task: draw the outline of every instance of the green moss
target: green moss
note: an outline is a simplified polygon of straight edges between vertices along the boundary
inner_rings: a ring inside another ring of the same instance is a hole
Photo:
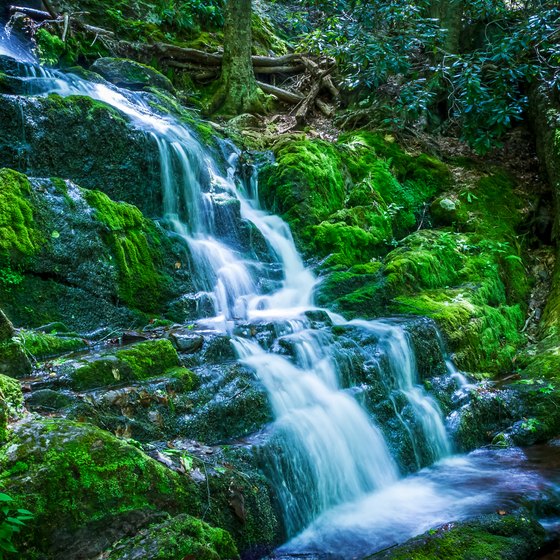
[[[395,297],[390,307],[394,313],[415,314],[429,317],[435,320],[445,335],[451,348],[454,352],[454,360],[461,370],[473,372],[503,373],[511,370],[516,353],[526,340],[521,331],[524,321],[524,310],[520,305],[495,307],[473,304],[468,293],[456,289],[450,290],[423,291],[419,294]]]
[[[64,527],[70,530],[126,512],[145,508],[173,512],[185,511],[196,512],[200,507],[196,486],[188,477],[181,476],[148,457],[140,451],[102,430],[86,425],[59,419],[51,420],[29,418],[14,426],[9,447],[0,448],[0,465],[1,479],[6,492],[13,496],[19,505],[34,512],[34,521],[31,528],[33,545],[42,551],[49,546],[51,532]]]
[[[56,66],[61,58],[67,51],[67,45],[56,35],[52,34],[44,28],[40,28],[35,34],[36,48],[36,52],[42,65],[50,66]]]
[[[68,118],[71,119],[78,117],[82,120],[93,125],[97,120],[101,120],[107,118],[118,122],[115,124],[125,124],[126,122],[121,113],[106,103],[96,100],[84,95],[74,95],[63,97],[57,94],[50,94],[48,97],[43,99],[42,102],[47,110],[60,119]]]
[[[96,216],[99,221],[107,226],[108,230],[105,236],[106,241],[112,251],[118,270],[118,295],[128,306],[146,311],[155,311],[159,306],[165,291],[166,278],[157,270],[161,263],[161,256],[157,250],[160,241],[157,233],[152,223],[145,219],[139,209],[129,204],[113,202],[108,196],[99,191],[83,191],[85,199],[96,211]]]
[[[14,410],[20,408],[23,404],[23,396],[20,383],[14,379],[0,374],[0,397],[4,402],[8,404],[9,409]]]
[[[118,560],[122,558],[140,557],[158,560],[182,560],[186,558],[195,558],[199,560],[232,560],[238,558],[237,549],[233,540],[229,533],[221,529],[212,527],[202,521],[187,515],[181,515],[143,530],[136,536],[122,544],[117,546],[116,550],[110,554],[109,560]]]
[[[500,558],[504,560],[522,560],[533,556],[544,540],[544,529],[531,518],[520,515],[507,515],[503,517],[493,514],[468,522],[447,524],[440,528],[432,530],[385,554],[379,555],[382,560],[486,560],[492,558]]]
[[[176,377],[179,360],[177,353],[169,340],[161,339],[137,343],[125,349],[117,351],[113,354],[107,354],[100,358],[84,362],[72,372],[72,382],[74,387],[80,390],[116,384],[126,381],[147,379],[147,378],[166,375],[171,369],[171,375]]]
[[[83,339],[76,337],[60,336],[39,332],[22,330],[19,334],[19,339],[26,352],[37,359],[41,359],[58,355],[68,352],[83,349],[87,346]]]
[[[384,137],[368,132],[357,132],[341,136],[339,143],[343,161],[354,183],[368,179],[390,209],[396,236],[401,236],[413,227],[424,204],[450,183],[450,173],[448,167],[437,159],[424,154],[412,156],[403,151],[390,137]]]
[[[274,149],[276,163],[263,170],[261,182],[261,194],[269,207],[282,212],[292,224],[301,224],[300,230],[308,224],[318,223],[342,207],[345,196],[345,181],[341,168],[340,158],[333,144],[318,140],[314,141],[299,137],[294,139],[288,138],[278,143]]]
[[[154,340],[138,343],[127,348],[116,352],[116,357],[121,360],[129,364],[135,379],[143,379],[157,375],[160,375],[170,369],[175,368],[179,365],[179,359],[176,351],[170,341],[165,339]]]
[[[166,376],[178,380],[180,387],[181,391],[187,392],[192,391],[196,389],[200,386],[200,379],[195,372],[187,368],[180,367],[170,369],[166,372]]]
[[[323,257],[331,255],[328,264],[350,266],[363,262],[387,252],[387,248],[395,236],[401,237],[415,226],[426,202],[448,185],[450,174],[448,168],[437,160],[426,155],[414,156],[408,155],[390,141],[373,134],[363,132],[343,135],[336,144],[294,136],[289,136],[279,141],[274,148],[276,163],[265,168],[261,176],[261,192],[264,202],[287,219],[306,253]]]
[[[0,373],[5,374],[11,377],[21,377],[31,372],[31,365],[28,358],[19,342],[16,339],[0,342]]]
[[[9,256],[13,258],[20,256],[30,256],[37,252],[43,242],[43,238],[34,221],[34,210],[31,198],[31,186],[26,176],[9,169],[0,169],[0,258]],[[0,268],[2,263],[0,259]]]

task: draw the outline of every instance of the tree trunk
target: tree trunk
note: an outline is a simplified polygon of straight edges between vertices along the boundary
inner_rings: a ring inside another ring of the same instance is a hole
[[[438,19],[442,28],[446,29],[446,34],[444,46],[444,50],[450,54],[456,54],[460,52],[461,37],[463,29],[464,0],[434,0],[430,3],[429,16]]]
[[[220,83],[211,105],[211,111],[231,115],[246,113],[263,112],[266,98],[262,91],[257,86],[251,58],[252,37],[251,26],[251,0],[227,0],[224,36],[224,51]]]

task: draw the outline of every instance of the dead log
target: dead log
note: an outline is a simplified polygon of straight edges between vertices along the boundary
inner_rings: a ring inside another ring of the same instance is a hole
[[[285,66],[274,66],[262,67],[254,66],[254,70],[255,74],[297,74],[302,72],[306,69],[304,65],[300,64],[301,65]]]
[[[51,19],[52,16],[49,12],[30,8],[12,5],[9,9],[11,14],[18,13],[22,13],[27,16],[34,20],[39,22],[47,19]]]
[[[101,35],[109,37],[115,37],[115,33],[109,30],[95,26],[94,26],[77,21],[73,20],[72,23],[77,25],[83,29],[83,30],[97,35]]]
[[[317,107],[326,117],[331,118],[335,113],[335,109],[334,107],[319,99],[315,99],[315,104]]]
[[[288,103],[295,104],[299,103],[306,98],[305,96],[299,92],[293,92],[279,88],[263,82],[257,81],[257,84],[262,91],[268,94],[271,94],[275,96],[280,100]]]
[[[208,66],[221,66],[222,60],[222,54],[217,54],[209,53],[195,49],[182,47],[178,47],[173,45],[162,43],[157,43],[153,45],[153,49],[161,56],[175,60],[196,62]]]
[[[302,55],[298,54],[291,54],[278,57],[260,56],[251,56],[253,66],[257,67],[276,66],[282,66],[288,64],[296,63],[301,64],[302,62]]]
[[[322,81],[323,83],[323,87],[328,90],[331,95],[335,100],[339,98],[340,94],[340,93],[337,87],[335,86],[331,76],[329,75],[325,75],[327,76],[324,76]]]
[[[300,126],[306,122],[307,116],[311,108],[315,103],[318,94],[319,94],[321,87],[321,80],[317,80],[313,82],[310,90],[305,99],[301,104],[298,109],[295,116],[296,117],[296,121]]]
[[[333,67],[329,68],[318,73],[318,65],[308,60],[304,60],[304,62],[315,78],[312,84],[309,92],[304,100],[299,107],[295,115],[297,124],[302,126],[306,121],[308,113],[315,104],[316,99],[321,90],[323,83],[323,79],[332,71]]]

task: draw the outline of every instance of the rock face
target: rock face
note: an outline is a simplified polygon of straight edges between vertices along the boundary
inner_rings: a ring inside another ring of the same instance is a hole
[[[35,326],[61,320],[72,329],[89,330],[108,324],[129,326],[140,321],[147,322],[141,313],[163,311],[166,301],[192,289],[187,267],[177,267],[175,263],[185,261],[184,247],[174,244],[157,224],[143,216],[137,208],[128,204],[114,202],[101,192],[83,189],[66,180],[32,180],[12,170],[0,170],[0,185],[5,197],[10,196],[0,213],[0,223],[10,224],[0,234],[0,298],[16,323]]]
[[[533,557],[544,541],[544,530],[540,524],[529,516],[522,513],[518,514],[501,516],[494,514],[483,516],[468,522],[449,523],[437,529],[428,532],[384,553],[378,553],[374,557],[384,560],[486,560],[492,558],[500,558],[506,560],[526,560]]]
[[[89,69],[99,74],[109,81],[117,86],[135,90],[150,86],[173,92],[174,88],[170,80],[156,70],[143,64],[131,60],[116,58],[104,57],[96,60]]]
[[[7,167],[37,177],[62,177],[73,181],[85,188],[102,190],[114,200],[128,202],[136,205],[148,216],[160,216],[162,212],[162,200],[157,146],[152,138],[132,126],[115,110],[103,103],[81,96],[61,97],[53,94],[43,98],[30,98],[1,95],[0,100],[0,167]]]

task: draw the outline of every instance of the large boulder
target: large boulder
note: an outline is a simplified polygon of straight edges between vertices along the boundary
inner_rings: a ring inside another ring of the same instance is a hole
[[[403,545],[375,555],[376,559],[387,560],[486,560],[492,559],[511,560],[527,560],[534,557],[544,541],[544,530],[538,522],[530,517],[521,513],[501,516],[497,514],[486,515],[466,522],[449,523],[412,539]]]
[[[235,557],[232,541],[225,531],[217,531],[182,514],[198,517],[231,533],[240,550],[257,549],[268,550],[279,543],[281,533],[269,486],[257,469],[247,450],[203,449],[200,459],[181,442],[176,442],[171,449],[174,453],[166,456],[156,450],[155,455],[171,468],[149,457],[139,449],[105,431],[90,425],[61,419],[44,419],[30,415],[13,425],[8,444],[0,448],[0,468],[3,475],[3,491],[13,497],[17,506],[33,511],[34,521],[21,535],[17,544],[31,559],[36,552],[49,559],[74,560],[94,557],[124,538],[137,537],[125,544],[115,558],[138,558],[131,551],[152,550],[158,546],[173,558],[181,551],[193,553],[198,543],[208,545],[208,560]],[[191,539],[192,548],[174,542],[175,538]],[[145,533],[138,532],[150,526]]]
[[[185,261],[184,247],[174,243],[159,226],[130,204],[114,202],[101,192],[83,189],[68,181],[31,179],[12,170],[4,169],[0,171],[0,183],[5,203],[0,211],[0,224],[7,224],[0,231],[0,298],[17,325],[38,326],[54,321],[62,321],[71,329],[88,330],[107,324],[127,326],[148,320],[141,313],[163,312],[167,300],[192,290],[187,266],[176,265]]]
[[[0,167],[8,167],[34,176],[45,177],[61,177],[72,180],[84,187],[101,190],[115,200],[121,200],[137,205],[146,215],[157,216],[162,215],[162,192],[161,188],[158,149],[153,137],[136,128],[117,111],[108,105],[85,96],[61,97],[57,95],[33,98],[9,95],[0,95]]]
[[[142,89],[150,86],[165,90],[170,92],[174,92],[174,87],[168,78],[156,70],[143,64],[128,59],[103,57],[96,60],[90,68],[93,71],[99,74],[112,83],[118,86],[133,90]]]

